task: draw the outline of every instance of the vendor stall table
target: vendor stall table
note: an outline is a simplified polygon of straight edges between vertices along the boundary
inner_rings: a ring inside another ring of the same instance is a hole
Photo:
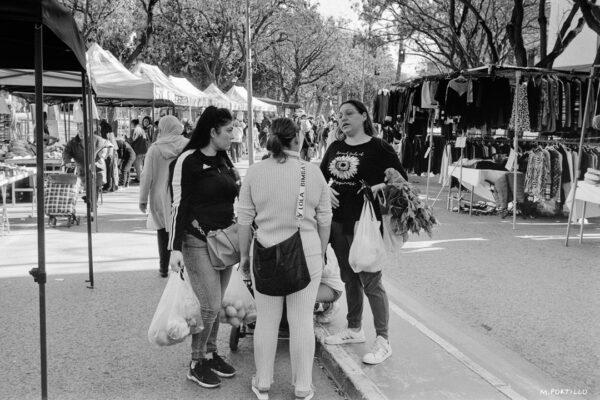
[[[19,190],[23,191],[24,189],[15,189],[15,183],[21,180],[29,178],[36,175],[36,170],[33,168],[28,168],[25,170],[21,170],[17,174],[10,176],[0,175],[0,186],[3,204],[2,213],[0,220],[0,233],[10,233],[10,228],[6,203],[7,186],[12,184],[12,198],[13,206],[15,203],[15,192]],[[36,182],[34,178],[34,187],[26,190],[32,191],[32,207],[31,216],[34,213],[36,200]]]
[[[499,179],[506,175],[509,171],[485,169],[479,169],[464,167],[461,169],[459,165],[452,165],[448,167],[448,176],[457,178],[462,185],[471,187],[470,192],[471,194],[469,215],[472,215],[472,206],[474,193],[475,194],[488,201],[492,202],[496,201],[492,192],[491,185]],[[452,189],[451,186],[448,195],[448,208],[450,208],[450,202],[452,198]],[[460,203],[461,199],[459,197],[459,213],[460,211]]]
[[[62,160],[60,159],[44,159],[44,165],[46,173],[61,173]],[[6,159],[4,162],[8,164],[36,167],[36,158],[16,158],[14,159]]]
[[[583,181],[578,181],[577,185],[577,189],[575,197],[575,205],[571,213],[571,223],[580,220],[580,238],[579,243],[583,243],[583,231],[586,215],[589,217],[595,217],[600,216],[600,185],[596,185]],[[566,203],[568,205],[572,204],[573,196],[573,190],[571,190]],[[594,203],[588,208],[588,203]]]

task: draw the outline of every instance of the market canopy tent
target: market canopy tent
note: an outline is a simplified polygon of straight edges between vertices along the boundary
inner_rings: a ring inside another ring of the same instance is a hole
[[[296,103],[286,102],[273,99],[264,97],[261,97],[257,99],[266,103],[273,105],[278,107],[292,109],[297,109],[301,108],[301,105]]]
[[[136,76],[131,72],[115,57],[108,51],[104,49],[94,42],[87,51],[88,70],[92,85],[97,96],[98,102],[104,105],[117,105],[145,106],[152,105],[153,101],[157,106],[174,104],[168,99],[163,99],[159,97],[155,97],[155,84],[149,80]]]
[[[84,43],[76,24],[69,11],[55,0],[3,0],[0,4],[0,46],[8,56],[0,58],[0,68],[15,70],[31,70],[35,77],[34,81],[36,110],[36,121],[43,121],[43,71],[72,71],[81,73],[81,93],[86,105],[87,89],[85,71],[86,60]],[[42,399],[47,399],[47,366],[45,292],[46,277],[44,207],[44,158],[43,124],[38,123],[36,127],[37,149],[37,193],[38,267],[30,271],[39,288],[40,322],[41,390]],[[86,178],[90,176],[88,124],[84,124],[84,139],[86,151]],[[88,226],[88,254],[92,271],[91,244],[90,202],[87,206]],[[89,187],[90,181],[86,179]]]
[[[227,104],[226,108],[228,108],[233,111],[244,110],[247,108],[244,103],[239,103],[235,101],[232,101],[232,99],[224,93],[212,82],[203,92],[211,96],[217,97],[221,99],[225,104]]]
[[[174,85],[164,73],[157,66],[151,65],[141,62],[139,62],[133,67],[131,72],[135,75],[146,79],[150,81],[154,84],[154,94],[155,98],[163,99],[172,101],[176,106],[193,106],[187,93],[182,91]]]
[[[169,79],[173,85],[183,92],[188,94],[193,101],[192,107],[206,107],[212,105],[219,107],[226,107],[227,103],[220,98],[215,96],[210,96],[197,88],[190,82],[185,78],[180,78],[172,76],[169,76]]]
[[[229,96],[233,102],[239,103],[243,105],[243,108],[240,110],[247,110],[247,105],[248,93],[246,89],[240,86],[235,85],[227,92],[227,96]],[[252,110],[254,111],[273,112],[277,112],[277,107],[273,105],[265,103],[257,98],[252,97]]]

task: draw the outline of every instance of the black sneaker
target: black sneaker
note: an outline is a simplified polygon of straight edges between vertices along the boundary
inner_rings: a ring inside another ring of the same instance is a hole
[[[220,386],[221,382],[220,378],[214,373],[206,361],[208,360],[201,360],[196,363],[196,366],[192,369],[190,363],[190,368],[187,377],[191,381],[195,382],[201,386],[207,388],[215,388]]]
[[[237,373],[234,367],[228,363],[215,352],[214,351],[212,359],[205,359],[204,361],[214,373],[221,377],[228,378],[232,377]]]

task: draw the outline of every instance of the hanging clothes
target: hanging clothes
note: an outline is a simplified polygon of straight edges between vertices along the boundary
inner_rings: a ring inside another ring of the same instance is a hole
[[[509,129],[513,129],[518,133],[522,133],[527,131],[531,131],[531,128],[529,114],[529,109],[527,93],[527,83],[522,83],[524,84],[520,84],[519,97],[517,100],[517,91],[515,91],[515,98],[513,104],[513,109],[509,125]],[[517,116],[518,113],[518,125],[515,125]]]

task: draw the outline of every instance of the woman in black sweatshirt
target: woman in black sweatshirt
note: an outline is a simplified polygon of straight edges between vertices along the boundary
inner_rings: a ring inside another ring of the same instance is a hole
[[[219,325],[218,314],[221,307],[223,296],[230,279],[232,267],[216,268],[210,262],[206,240],[206,235],[209,231],[226,228],[234,222],[234,201],[238,194],[240,182],[239,177],[226,152],[231,144],[233,125],[233,119],[229,110],[210,106],[203,113],[193,133],[190,141],[176,161],[171,182],[173,197],[169,243],[171,269],[178,271],[185,265],[192,286],[202,306],[202,316],[204,328],[201,333],[192,335],[192,359],[187,377],[202,386],[209,388],[219,387],[221,381],[219,376],[228,378],[235,375],[236,370],[217,354],[217,337]]]

